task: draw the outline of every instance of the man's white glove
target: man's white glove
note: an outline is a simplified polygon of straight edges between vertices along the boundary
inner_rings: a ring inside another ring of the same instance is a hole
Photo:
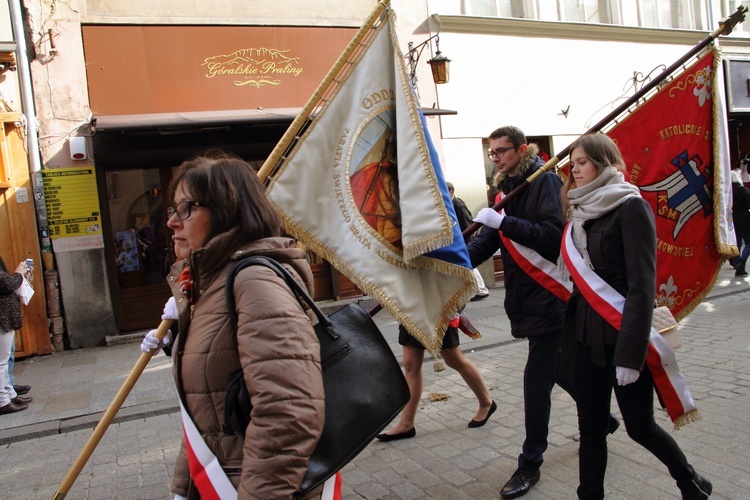
[[[499,229],[500,226],[506,215],[497,212],[491,208],[484,208],[479,211],[477,215],[472,221],[477,222],[494,229]]]
[[[637,381],[640,375],[640,371],[630,368],[616,366],[616,377],[618,385],[623,386],[633,383]]]
[[[150,352],[151,350],[159,348],[159,349],[163,348],[171,342],[172,338],[172,334],[169,329],[161,341],[157,340],[155,335],[158,330],[151,330],[144,338],[142,342],[140,347],[142,352]]]
[[[182,496],[176,493],[173,500],[187,500],[187,498]]]
[[[164,306],[163,313],[161,317],[162,320],[167,320],[169,319],[174,320],[178,320],[179,312],[174,297],[170,297]]]

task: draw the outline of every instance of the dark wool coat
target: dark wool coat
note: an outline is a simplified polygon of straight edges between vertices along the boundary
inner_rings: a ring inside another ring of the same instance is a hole
[[[605,367],[604,345],[616,345],[612,365],[641,370],[645,362],[652,320],[656,289],[656,232],[653,212],[647,202],[640,198],[631,198],[611,212],[597,219],[588,221],[583,225],[587,235],[588,252],[595,272],[625,298],[625,303],[621,327],[619,332],[602,318],[587,302],[576,286],[568,303],[565,317],[563,335],[567,342],[573,337],[579,342],[592,347],[595,365]],[[565,363],[563,355],[560,362]]]
[[[248,255],[266,255],[280,262],[312,293],[312,274],[303,252],[289,238],[266,238],[247,244],[237,251],[226,249],[227,232],[214,238],[203,248],[192,253],[189,260],[193,279],[193,295],[197,297],[193,308],[180,290],[179,277],[186,263],[184,259],[174,265],[168,279],[179,310],[179,333],[172,353],[178,390],[196,426],[238,490],[239,498],[279,499],[293,497],[307,470],[309,459],[322,432],[325,414],[320,349],[310,318],[284,281],[271,270],[261,266],[251,266],[239,272],[234,282],[234,294],[238,319],[236,336],[228,313],[225,290],[226,275],[233,261]],[[242,367],[252,404],[251,421],[244,436],[223,434],[222,425],[229,374]],[[195,491],[187,492],[191,484],[184,440],[175,465],[172,492],[193,498]],[[209,261],[227,263],[211,276],[207,276],[201,271]]]
[[[5,332],[20,329],[22,326],[22,317],[20,307],[20,302],[15,292],[21,285],[24,279],[19,273],[9,274],[7,268],[0,257],[0,331]]]
[[[473,268],[492,257],[499,248],[502,252],[506,291],[504,306],[511,324],[511,332],[514,337],[521,338],[558,331],[561,327],[565,304],[523,271],[505,249],[498,231],[484,227],[467,246]],[[560,194],[562,186],[562,180],[553,172],[545,172],[536,179],[517,197],[504,208],[506,216],[500,228],[506,237],[537,252],[547,260],[557,263],[562,236],[563,222]],[[524,182],[527,177],[545,164],[537,155],[538,148],[531,143],[526,154],[521,160],[517,176],[501,178],[499,185],[504,194],[508,194]]]

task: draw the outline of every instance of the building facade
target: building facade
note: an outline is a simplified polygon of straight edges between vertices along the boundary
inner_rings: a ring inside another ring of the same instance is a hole
[[[124,2],[25,0],[23,6],[38,132],[38,147],[46,215],[37,218],[38,243],[38,252],[57,275],[68,348],[102,345],[106,336],[153,328],[169,293],[163,279],[172,260],[169,232],[165,225],[166,189],[173,169],[184,160],[213,147],[234,153],[259,166],[377,3],[373,0],[301,2],[211,0],[188,6],[162,0]],[[684,54],[738,7],[739,2],[699,0],[426,0],[422,1],[392,0],[402,52],[425,43],[411,58],[422,108],[456,111],[452,114],[431,116],[428,121],[447,177],[474,213],[486,203],[486,179],[492,167],[486,158],[486,136],[499,125],[517,124],[550,155],[562,149],[655,74]],[[741,25],[719,42],[726,59],[742,66],[750,56],[750,39]],[[750,150],[750,135],[743,134],[744,109],[739,102],[728,118],[733,125],[733,156],[737,161]],[[434,85],[426,62],[439,51],[451,59],[449,83]],[[352,291],[320,262],[319,273],[328,274],[330,287],[322,286],[318,299],[341,297]]]

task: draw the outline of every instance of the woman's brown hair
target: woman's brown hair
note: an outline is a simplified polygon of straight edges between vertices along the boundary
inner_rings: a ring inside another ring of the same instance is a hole
[[[582,148],[584,153],[594,165],[598,176],[607,166],[612,166],[625,173],[625,164],[619,149],[614,141],[604,134],[589,134],[580,137],[569,146],[570,157],[576,148]],[[566,220],[569,220],[569,214],[570,210],[568,198],[568,192],[575,187],[572,174],[570,171],[562,189],[561,197],[563,213]],[[571,164],[569,168],[573,168]]]
[[[252,167],[242,159],[222,153],[215,153],[195,158],[185,162],[178,167],[169,187],[168,196],[173,200],[178,186],[182,185],[184,190],[190,193],[194,200],[206,206],[211,214],[211,230],[206,240],[236,228],[236,235],[232,241],[227,242],[228,248],[235,249],[245,243],[267,237],[280,236],[280,221],[266,194],[265,188]]]

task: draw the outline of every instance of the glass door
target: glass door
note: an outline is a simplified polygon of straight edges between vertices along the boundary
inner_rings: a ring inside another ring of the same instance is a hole
[[[112,170],[105,173],[108,206],[116,273],[118,302],[120,311],[118,325],[119,332],[157,328],[164,304],[170,295],[166,280],[171,265],[174,261],[171,244],[171,232],[166,225],[166,188],[171,177],[171,167],[145,169]]]

